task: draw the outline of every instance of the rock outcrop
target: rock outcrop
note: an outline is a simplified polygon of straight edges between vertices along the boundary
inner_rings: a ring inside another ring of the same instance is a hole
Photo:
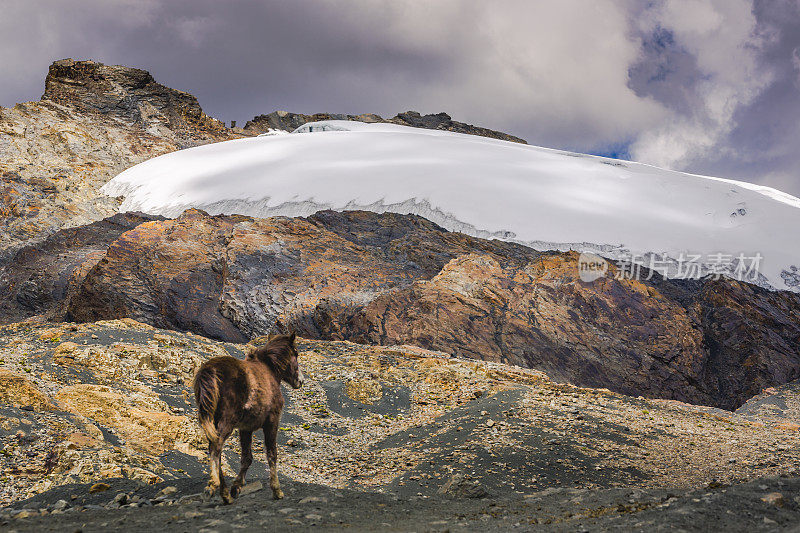
[[[157,84],[147,71],[120,66],[108,66],[91,61],[76,61],[70,59],[53,62],[47,75],[44,95],[40,101],[18,104],[11,108],[0,108],[0,225],[0,257],[29,240],[38,240],[64,227],[86,224],[114,214],[119,203],[114,199],[99,195],[98,189],[110,179],[123,170],[147,159],[188,146],[231,139],[242,136],[229,130],[220,122],[205,115],[194,96]]]
[[[123,233],[146,221],[163,219],[159,217],[134,213],[122,213],[88,225],[60,230],[39,243],[27,245],[18,250],[9,262],[0,262],[0,292],[3,304],[0,308],[0,322],[7,323],[38,315],[55,320],[63,320],[65,312],[64,307],[70,296],[69,291],[75,288],[92,266],[103,257],[110,244]]]
[[[284,111],[276,111],[265,115],[258,115],[244,125],[244,130],[260,134],[272,130],[291,131],[307,123],[325,120],[347,120],[371,123],[391,123],[413,127],[447,131],[487,137],[520,143],[527,144],[523,139],[501,132],[452,120],[448,114],[443,112],[435,114],[422,115],[414,110],[400,113],[394,117],[387,119],[375,114],[348,115],[342,114],[319,113],[311,115],[292,113]]]
[[[628,394],[667,398],[732,409],[767,387],[800,378],[800,296],[786,292],[772,292],[728,279],[688,282],[661,279],[643,280],[615,279],[613,265],[609,277],[586,284],[579,279],[576,253],[538,252],[521,246],[448,232],[419,217],[390,214],[321,212],[308,218],[253,219],[241,216],[210,216],[192,209],[177,219],[147,222],[121,235],[75,287],[67,307],[67,317],[79,321],[129,317],[158,326],[192,331],[209,337],[239,342],[272,331],[294,329],[306,337],[384,344],[411,344],[464,357],[507,363],[545,371],[552,377],[584,386],[605,387]]]
[[[181,148],[232,137],[223,123],[206,115],[193,95],[167,87],[156,82],[151,74],[144,70],[122,66],[109,66],[92,61],[78,61],[67,59],[52,63],[45,81],[45,90],[42,100],[53,102],[90,116],[119,119],[139,126],[146,132],[152,135],[177,141]]]

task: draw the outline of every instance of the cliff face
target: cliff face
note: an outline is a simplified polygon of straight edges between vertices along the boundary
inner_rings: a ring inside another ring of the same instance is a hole
[[[122,213],[88,225],[60,230],[39,243],[22,247],[13,257],[11,261],[0,263],[0,292],[3,304],[0,308],[0,322],[7,323],[38,315],[54,320],[62,320],[65,313],[64,307],[77,283],[81,281],[90,268],[105,255],[108,246],[122,234],[144,222],[162,218],[134,213]]]
[[[525,247],[450,233],[418,217],[387,214],[322,212],[306,219],[209,216],[199,211],[188,211],[176,220],[147,222],[121,235],[73,290],[66,316],[77,321],[130,317],[158,326],[187,330],[215,338],[239,342],[270,331],[294,329],[306,337],[384,344],[411,344],[460,356],[512,364],[542,370],[552,377],[585,386],[605,387],[628,394],[667,398],[732,409],[767,386],[784,383],[800,376],[800,295],[768,291],[726,279],[689,283],[659,279],[647,282],[606,278],[588,284],[579,280],[576,253],[536,252]]]
[[[442,113],[422,115],[414,110],[401,113],[392,118],[386,119],[376,114],[349,115],[341,114],[319,113],[311,115],[291,113],[284,111],[276,111],[265,115],[258,115],[244,125],[244,130],[249,132],[262,133],[273,130],[291,131],[307,123],[325,120],[347,120],[371,123],[391,123],[407,126],[428,129],[442,130],[487,137],[520,143],[527,144],[523,139],[498,131],[452,120],[448,114]]]

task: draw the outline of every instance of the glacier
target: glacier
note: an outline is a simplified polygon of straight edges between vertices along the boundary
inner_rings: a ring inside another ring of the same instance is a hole
[[[452,231],[517,242],[538,249],[576,250],[596,253],[608,258],[645,264],[657,254],[666,259],[663,271],[668,276],[678,275],[682,256],[702,257],[702,273],[733,273],[737,256],[758,257],[756,283],[771,289],[800,291],[800,199],[774,189],[745,182],[667,170],[639,163],[599,157],[457,133],[395,125],[332,120],[305,124],[290,134],[261,136],[199,146],[156,157],[123,171],[101,188],[102,193],[123,198],[120,211],[139,211],[173,217],[194,206],[213,214],[243,214],[257,217],[306,216],[323,209],[344,210],[358,209],[420,215]]]

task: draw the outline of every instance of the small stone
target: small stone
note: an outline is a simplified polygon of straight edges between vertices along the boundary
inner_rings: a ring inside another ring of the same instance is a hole
[[[299,501],[300,504],[319,503],[327,503],[328,501],[326,498],[320,497],[309,496],[304,498]]]
[[[289,439],[286,444],[291,447],[295,447],[297,446],[297,442],[293,439]]]
[[[243,487],[240,492],[240,495],[245,495],[257,492],[263,489],[263,483],[260,481],[256,481],[249,483]]]
[[[178,489],[174,486],[167,486],[162,489],[157,493],[156,498],[164,498],[176,493]]]
[[[483,410],[480,413],[481,416],[486,416],[488,414],[487,411]]]
[[[34,511],[26,510],[28,509],[24,509],[17,514],[16,513],[15,518],[21,519],[28,518],[32,516],[34,516]]]
[[[486,421],[486,426],[491,428],[492,427],[495,425],[495,421],[491,419],[490,419]]]
[[[52,509],[55,511],[62,511],[69,507],[69,503],[62,499],[60,500],[59,500],[53,505]]]
[[[311,520],[321,520],[322,518],[322,516],[318,514],[312,513],[308,513],[310,514],[305,515],[305,518]]]
[[[202,493],[193,494],[185,495],[179,498],[178,501],[179,504],[187,504],[195,502],[199,502],[202,501],[203,497]],[[135,496],[131,501],[138,501]]]
[[[128,495],[125,493],[118,493],[114,498],[114,502],[120,505],[125,505],[128,501]]]
[[[770,505],[773,505],[777,507],[783,507],[785,502],[784,498],[782,494],[778,492],[774,492],[765,495],[760,499],[764,502]]]
[[[92,494],[106,491],[110,489],[110,487],[108,484],[101,482],[97,483],[96,483],[89,488],[89,493]]]
[[[288,514],[292,513],[297,510],[295,508],[287,507],[279,510],[278,512],[285,515]]]

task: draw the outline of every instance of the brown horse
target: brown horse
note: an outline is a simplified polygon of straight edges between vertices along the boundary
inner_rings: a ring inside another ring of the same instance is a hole
[[[194,389],[198,410],[200,425],[209,442],[209,454],[211,466],[211,476],[205,491],[207,497],[211,499],[219,486],[221,499],[227,504],[231,503],[241,490],[247,470],[252,462],[252,434],[260,428],[264,431],[266,453],[270,471],[270,485],[275,499],[283,498],[277,475],[277,454],[276,439],[284,401],[279,382],[284,381],[297,390],[302,385],[304,378],[299,368],[294,333],[287,335],[271,336],[266,345],[250,351],[244,361],[231,357],[215,357],[203,363],[195,376]],[[229,491],[225,484],[220,462],[224,443],[234,429],[239,429],[241,448],[241,469]]]

